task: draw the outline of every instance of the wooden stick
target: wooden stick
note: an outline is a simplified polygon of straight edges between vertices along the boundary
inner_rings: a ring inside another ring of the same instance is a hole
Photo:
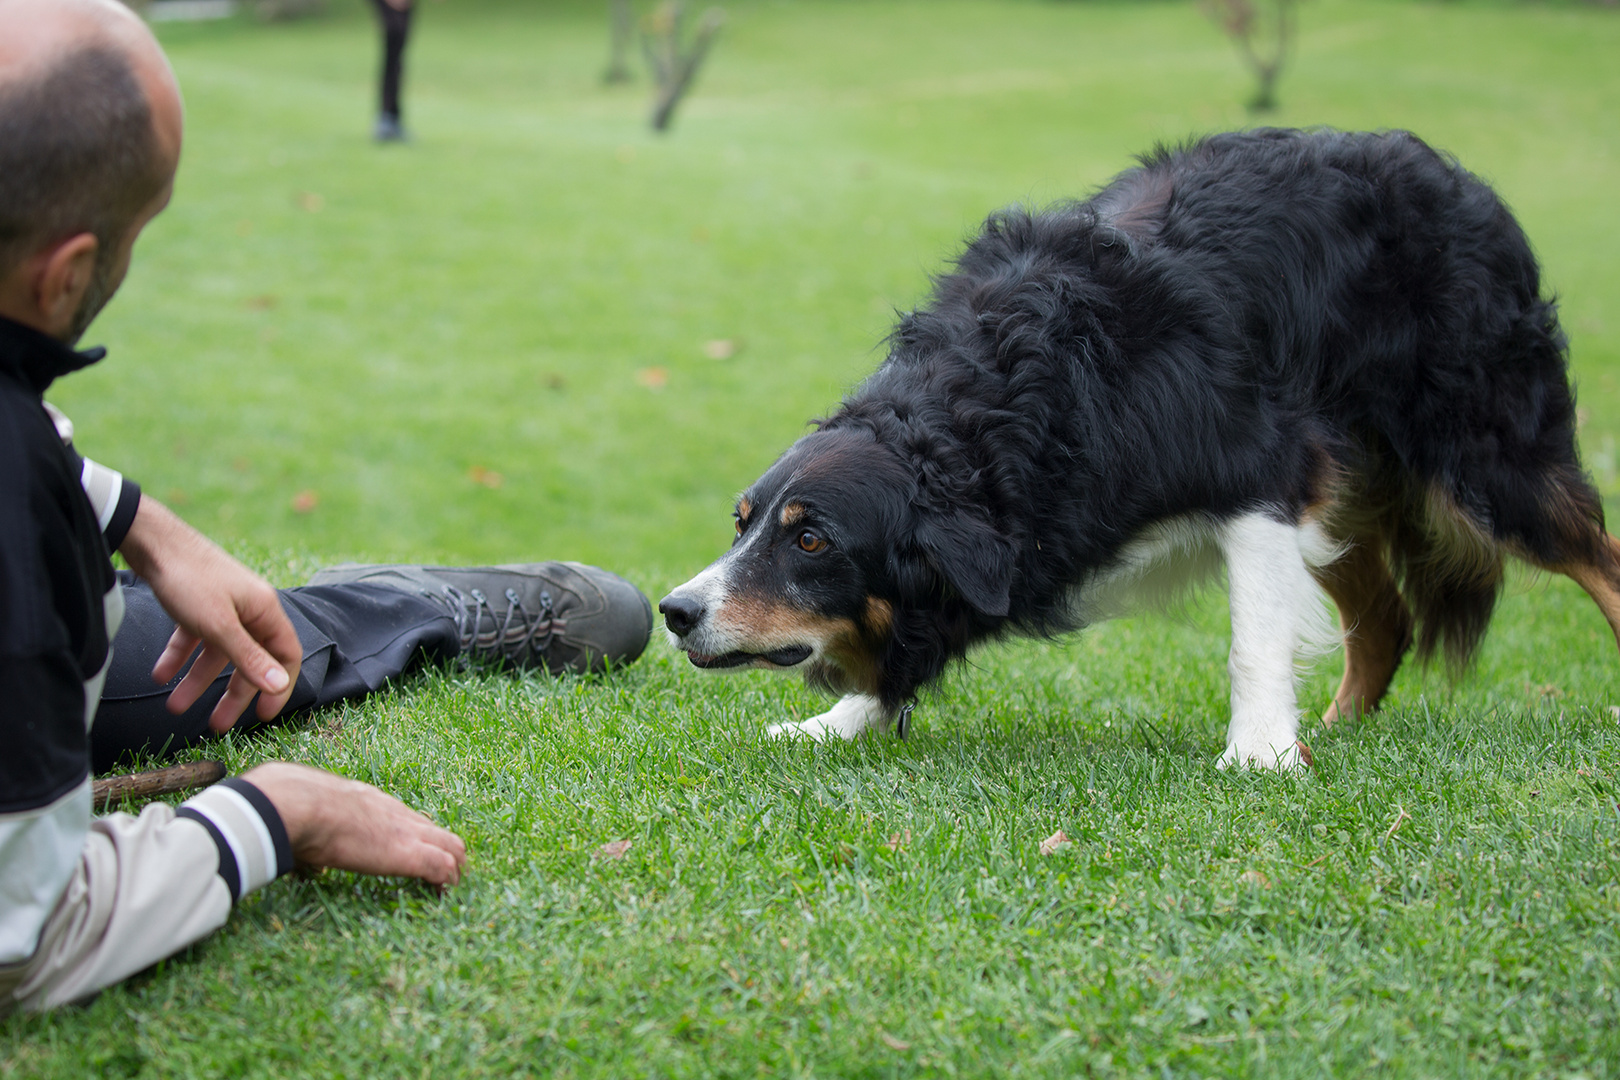
[[[100,809],[125,798],[150,798],[210,785],[224,778],[227,770],[222,762],[211,760],[204,760],[169,767],[97,779],[92,784],[93,805]]]

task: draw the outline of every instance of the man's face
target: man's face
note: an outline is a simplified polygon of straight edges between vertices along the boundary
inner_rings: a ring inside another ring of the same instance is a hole
[[[166,207],[173,193],[173,176],[153,200],[143,208],[121,238],[98,249],[91,279],[82,301],[74,315],[67,339],[69,344],[75,344],[120,286],[128,271],[135,243],[144,227]]]

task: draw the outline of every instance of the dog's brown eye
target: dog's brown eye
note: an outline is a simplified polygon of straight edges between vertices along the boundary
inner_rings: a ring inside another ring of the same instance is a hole
[[[798,546],[805,552],[814,554],[824,550],[828,545],[828,541],[813,530],[805,530],[798,536]]]
[[[734,522],[737,536],[741,536],[744,526],[743,518],[737,517]]]

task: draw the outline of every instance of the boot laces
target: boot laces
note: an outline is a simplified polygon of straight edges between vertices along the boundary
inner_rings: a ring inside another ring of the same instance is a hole
[[[563,629],[563,621],[555,616],[551,594],[543,589],[539,596],[539,610],[532,613],[527,610],[517,592],[509,587],[505,591],[506,609],[499,614],[482,591],[475,588],[466,593],[446,583],[443,587],[443,596],[455,621],[463,655],[526,664],[535,656],[543,654],[557,633]]]

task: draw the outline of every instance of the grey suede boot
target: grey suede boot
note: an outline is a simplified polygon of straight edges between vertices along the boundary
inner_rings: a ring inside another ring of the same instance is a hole
[[[604,570],[570,561],[468,568],[405,565],[347,564],[322,569],[309,580],[308,585],[374,584],[415,592],[441,605],[457,623],[463,656],[496,660],[520,668],[543,667],[555,675],[565,672],[599,672],[629,664],[639,657],[649,640],[653,622],[650,602],[634,585]]]

